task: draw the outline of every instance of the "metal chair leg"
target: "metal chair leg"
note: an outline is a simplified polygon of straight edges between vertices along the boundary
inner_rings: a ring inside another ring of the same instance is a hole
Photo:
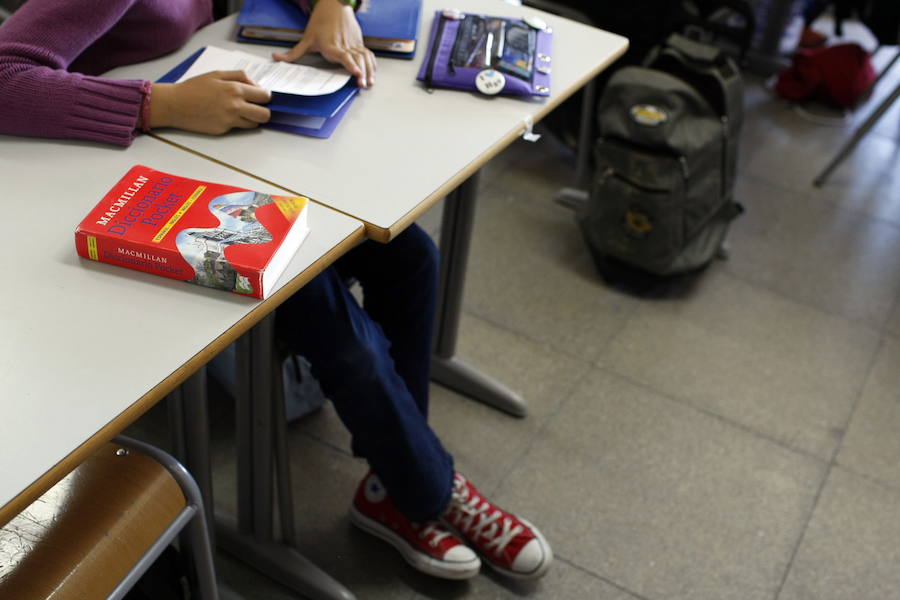
[[[199,600],[215,600],[219,598],[208,528],[204,513],[204,500],[198,484],[183,465],[170,455],[153,446],[125,436],[117,436],[116,442],[151,457],[166,468],[181,488],[189,506],[169,529],[169,533],[158,540],[157,545],[167,546],[177,534],[181,533],[183,548],[193,571],[193,577]],[[130,588],[133,582],[125,581],[120,586],[122,594]]]
[[[853,150],[856,146],[893,103],[900,94],[900,85],[894,91],[857,130],[852,137],[819,175],[815,178],[813,183],[817,187],[821,187],[830,175]],[[900,58],[900,48],[891,60],[867,89],[865,95],[873,89]]]
[[[898,85],[886,100],[882,102],[871,116],[856,130],[851,138],[840,150],[820,174],[814,179],[813,184],[817,187],[821,187],[830,175],[855,148],[862,139],[872,128],[897,99],[900,95],[900,85]]]

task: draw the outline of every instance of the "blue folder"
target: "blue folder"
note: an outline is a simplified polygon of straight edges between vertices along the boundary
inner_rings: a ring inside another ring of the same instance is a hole
[[[330,94],[315,96],[307,96],[274,92],[271,101],[266,105],[272,113],[272,121],[261,126],[315,137],[325,138],[330,136],[347,111],[359,89],[352,78],[345,86]],[[174,83],[185,73],[205,49],[201,48],[160,78],[159,83]],[[296,118],[299,116],[311,117],[308,119]]]
[[[364,3],[357,12],[365,43],[374,53],[381,56],[410,59],[414,56],[418,33],[421,9],[421,0],[360,0]],[[308,18],[293,0],[245,0],[237,19],[238,27],[237,39],[243,42],[290,46],[294,45],[300,38],[307,25]]]

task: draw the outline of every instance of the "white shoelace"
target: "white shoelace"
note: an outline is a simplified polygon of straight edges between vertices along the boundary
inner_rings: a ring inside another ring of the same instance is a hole
[[[426,539],[431,547],[436,547],[444,539],[450,535],[450,532],[443,527],[437,522],[430,522],[424,526],[418,534],[421,539]]]
[[[520,525],[515,525],[508,517],[504,517],[500,523],[496,522],[502,517],[502,512],[496,509],[489,514],[490,503],[475,495],[470,498],[469,489],[462,480],[457,479],[454,483],[452,495],[451,509],[447,515],[448,520],[456,527],[473,539],[481,538],[487,540],[484,546],[485,551],[493,549],[495,556],[500,556],[506,547],[523,529]]]

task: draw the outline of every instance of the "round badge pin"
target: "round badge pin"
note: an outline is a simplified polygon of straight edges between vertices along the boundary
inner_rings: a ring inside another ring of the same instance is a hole
[[[492,69],[486,69],[477,74],[475,82],[477,90],[486,95],[495,95],[501,92],[505,86],[506,80],[505,76],[499,71]]]
[[[534,29],[539,30],[545,30],[547,27],[547,23],[541,19],[535,16],[526,16],[523,20],[527,25]]]

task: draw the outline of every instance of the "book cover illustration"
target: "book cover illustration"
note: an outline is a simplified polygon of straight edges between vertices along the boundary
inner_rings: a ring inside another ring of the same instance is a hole
[[[185,178],[138,165],[132,168],[104,197],[76,229],[76,250],[83,257],[197,284],[264,299],[308,233],[307,216],[308,199],[297,196],[275,196],[228,185]]]

